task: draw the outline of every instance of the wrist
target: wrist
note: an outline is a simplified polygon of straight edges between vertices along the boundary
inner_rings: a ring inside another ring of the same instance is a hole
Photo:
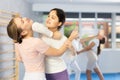
[[[74,39],[71,37],[69,37],[68,40],[71,41]]]
[[[68,38],[65,42],[65,47],[68,48],[70,47],[68,46],[72,43],[71,42]]]

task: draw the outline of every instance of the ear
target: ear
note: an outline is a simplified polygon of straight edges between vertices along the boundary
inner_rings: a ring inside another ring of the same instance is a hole
[[[25,30],[23,31],[22,31],[21,35],[23,36],[28,34],[29,33]]]
[[[62,21],[61,23],[60,21],[58,26],[61,26],[62,25]]]

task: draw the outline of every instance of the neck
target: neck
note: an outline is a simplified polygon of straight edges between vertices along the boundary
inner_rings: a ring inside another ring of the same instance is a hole
[[[34,37],[33,36],[33,32],[29,32],[28,35],[27,34],[24,38]]]
[[[53,32],[58,31],[57,28],[47,28]]]

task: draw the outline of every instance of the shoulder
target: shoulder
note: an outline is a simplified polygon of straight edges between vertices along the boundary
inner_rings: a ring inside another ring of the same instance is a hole
[[[38,44],[44,43],[44,41],[40,38],[32,38],[31,41],[31,43],[33,43],[37,45]]]
[[[99,39],[95,38],[94,37],[93,41],[99,41]]]
[[[30,41],[33,42],[37,42],[41,40],[42,39],[38,38],[32,37]]]
[[[100,39],[95,38],[94,41],[95,42],[97,42],[98,44],[99,40]]]
[[[94,42],[97,47],[99,44],[99,39],[95,38],[91,41]]]
[[[17,48],[19,45],[19,43],[14,43],[15,48]]]
[[[90,41],[92,42],[98,42],[100,40],[96,38],[95,38]]]

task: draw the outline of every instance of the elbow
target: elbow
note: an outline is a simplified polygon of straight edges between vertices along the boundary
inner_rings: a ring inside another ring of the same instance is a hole
[[[58,50],[57,51],[55,55],[56,56],[60,56],[64,53],[62,51]]]
[[[58,51],[57,50],[57,55],[55,56],[61,56],[62,54],[62,52]]]

